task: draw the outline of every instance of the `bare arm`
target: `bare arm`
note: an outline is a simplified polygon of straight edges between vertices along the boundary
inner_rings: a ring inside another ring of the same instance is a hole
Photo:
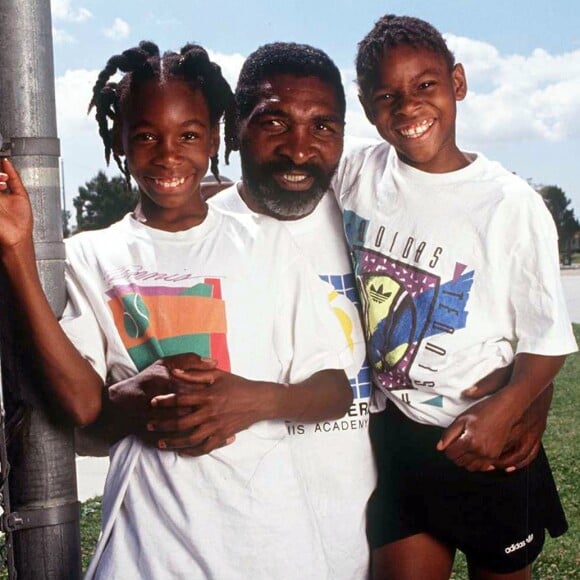
[[[44,374],[53,393],[64,409],[78,425],[91,423],[98,415],[101,403],[102,380],[87,361],[80,355],[61,328],[43,291],[37,271],[32,234],[32,214],[28,195],[17,173],[7,160],[3,158],[0,176],[0,252],[2,261],[26,320],[30,336],[36,348]]]
[[[533,461],[540,449],[542,437],[546,427],[553,391],[553,383],[551,383],[533,402],[523,415],[520,421],[514,424],[510,432],[506,446],[498,459],[492,459],[479,456],[471,449],[467,447],[468,441],[464,440],[465,447],[463,455],[471,453],[471,457],[462,457],[471,470],[487,470],[492,466],[497,469],[504,469],[509,472],[524,467]],[[464,397],[478,400],[497,392],[508,384],[513,368],[513,364],[507,367],[498,369],[482,379],[475,385],[463,392]]]
[[[172,369],[181,368],[198,370],[198,377],[203,378],[203,372],[216,369],[216,360],[201,357],[193,352],[165,357],[157,361],[134,376],[108,386],[103,391],[102,407],[100,415],[94,423],[83,429],[78,438],[81,446],[81,455],[84,448],[99,446],[110,446],[122,438],[131,434],[136,435],[148,443],[156,443],[156,436],[147,430],[148,423],[154,419],[167,419],[186,414],[192,410],[185,407],[173,407],[166,410],[156,410],[151,405],[151,400],[157,396],[171,393],[193,391],[205,388],[207,384],[191,384],[181,381],[171,373]],[[214,375],[207,375],[209,381]]]
[[[540,449],[542,436],[545,430],[553,394],[553,383],[551,383],[533,402],[524,414],[519,422],[514,425],[510,433],[509,440],[500,457],[494,461],[493,465],[497,468],[504,469],[509,472],[526,466],[536,457]]]
[[[317,372],[301,383],[290,385],[259,381],[251,381],[232,374],[217,370],[211,372],[212,377],[208,379],[208,373],[187,372],[176,369],[172,373],[190,384],[210,383],[208,388],[186,392],[179,392],[154,398],[151,404],[158,410],[177,408],[189,409],[193,411],[183,416],[176,414],[170,419],[152,419],[148,428],[158,434],[172,433],[158,441],[161,448],[186,450],[184,454],[197,455],[209,452],[223,444],[237,433],[262,420],[275,419],[311,422],[341,417],[346,412],[352,401],[352,391],[343,370],[325,370]],[[176,433],[185,435],[172,436]]]
[[[503,451],[509,448],[509,438],[511,430],[521,421],[523,416],[535,400],[550,384],[565,360],[565,356],[545,356],[523,353],[516,356],[512,375],[506,387],[493,396],[473,406],[460,416],[445,430],[437,447],[456,463],[472,470],[482,468],[473,466],[472,460],[477,456],[492,461],[500,457]]]

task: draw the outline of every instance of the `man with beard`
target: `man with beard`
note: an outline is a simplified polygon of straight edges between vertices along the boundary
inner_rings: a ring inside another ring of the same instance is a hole
[[[375,472],[367,430],[371,382],[358,310],[356,287],[342,233],[342,218],[332,195],[327,192],[342,153],[345,107],[345,94],[338,69],[326,54],[310,46],[291,43],[274,43],[262,47],[249,56],[241,70],[235,95],[238,119],[238,147],[240,152],[243,180],[209,199],[210,204],[238,214],[258,213],[261,220],[269,220],[269,216],[283,221],[301,251],[311,262],[326,288],[329,300],[342,325],[355,362],[347,371],[353,391],[353,405],[342,419],[311,424],[288,422],[287,426],[318,522],[331,578],[353,580],[367,578],[368,550],[365,533],[365,505],[375,485]]]

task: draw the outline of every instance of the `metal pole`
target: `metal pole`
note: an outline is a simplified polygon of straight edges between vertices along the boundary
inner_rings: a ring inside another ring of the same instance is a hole
[[[19,323],[19,315],[2,272],[0,276],[0,350],[3,394],[8,425],[21,422],[21,429],[8,430],[9,441],[8,448],[11,512],[3,515],[3,528],[12,536],[15,566],[20,580],[58,579],[73,580],[80,577],[80,534],[72,427],[48,409],[43,389],[34,366],[34,354]],[[35,220],[35,245],[39,270],[44,289],[56,314],[61,315],[65,299],[63,279],[64,251],[62,242],[59,177],[59,146],[56,129],[50,0],[0,0],[0,131],[4,138],[4,148],[18,169],[31,196]]]

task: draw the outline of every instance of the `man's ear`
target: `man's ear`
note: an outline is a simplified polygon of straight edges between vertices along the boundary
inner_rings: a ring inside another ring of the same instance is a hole
[[[374,118],[372,111],[372,109],[367,103],[363,95],[359,93],[358,96],[359,101],[365,113],[365,115],[367,119],[371,124],[375,125]]]
[[[466,75],[462,64],[458,63],[454,67],[452,71],[452,81],[456,100],[460,101],[464,99],[467,93],[468,88],[467,83]]]

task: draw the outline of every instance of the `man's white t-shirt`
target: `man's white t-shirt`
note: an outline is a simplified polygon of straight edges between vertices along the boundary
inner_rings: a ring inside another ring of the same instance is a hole
[[[364,580],[368,574],[368,547],[365,530],[365,510],[367,501],[374,488],[376,476],[368,432],[368,417],[371,388],[370,370],[366,360],[365,341],[360,322],[358,295],[342,228],[341,213],[332,195],[327,193],[312,213],[302,219],[282,221],[300,250],[320,277],[322,286],[345,334],[353,356],[353,365],[346,369],[353,391],[354,400],[349,412],[341,419],[313,424],[287,423],[288,433],[296,450],[323,538],[325,555],[331,564],[332,578],[339,580]],[[224,190],[208,200],[209,204],[233,213],[242,215],[252,213],[239,195],[238,184]],[[257,220],[269,218],[255,214]]]
[[[162,356],[191,351],[218,359],[218,367],[250,379],[297,383],[322,369],[343,368],[352,362],[340,329],[315,274],[299,255],[288,233],[273,220],[257,220],[252,216],[231,216],[211,207],[207,217],[200,226],[174,233],[153,229],[129,216],[104,231],[82,233],[67,241],[67,284],[70,298],[61,323],[79,350],[109,382],[127,379]],[[103,499],[103,532],[86,578],[134,580],[167,578],[260,579],[332,578],[307,481],[284,421],[263,421],[238,434],[234,443],[200,458],[187,458],[146,446],[131,435],[111,448],[111,462]]]
[[[497,368],[510,364],[516,352],[553,356],[574,352],[577,348],[565,305],[560,279],[556,229],[542,198],[521,179],[478,153],[468,167],[446,174],[424,173],[402,162],[389,144],[359,145],[347,146],[333,185],[343,212],[344,224],[362,300],[368,355],[377,387],[375,403],[381,409],[388,397],[408,416],[418,422],[446,427],[471,404],[460,393]]]

